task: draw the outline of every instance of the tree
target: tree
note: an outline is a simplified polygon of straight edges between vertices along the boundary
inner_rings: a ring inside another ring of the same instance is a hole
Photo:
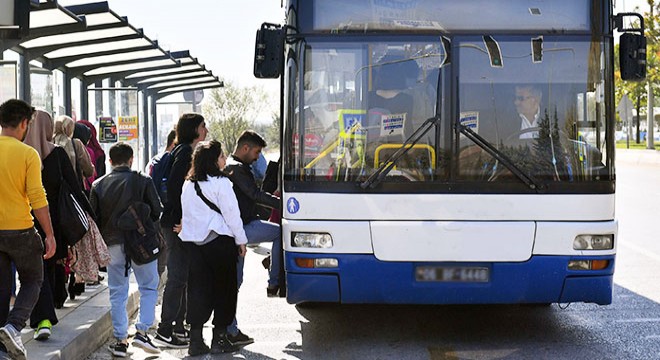
[[[221,142],[228,153],[232,151],[237,139],[243,131],[255,128],[255,123],[254,119],[268,106],[268,100],[265,91],[260,87],[255,86],[249,87],[240,87],[235,85],[231,82],[225,82],[223,88],[219,89],[213,89],[210,93],[210,101],[206,102],[203,107],[203,112],[209,123],[209,130],[211,137]]]
[[[615,84],[616,82],[615,92],[616,104],[619,104],[624,94],[628,94],[629,97],[635,105],[636,113],[637,114],[635,123],[636,131],[635,142],[639,144],[640,142],[640,126],[641,109],[646,106],[647,100],[646,82],[642,81],[641,82],[625,81],[622,80],[620,74],[619,62],[615,60]],[[615,48],[615,59],[619,59],[619,45],[617,44]],[[617,114],[617,120],[622,121]]]
[[[279,149],[281,141],[280,134],[280,117],[279,113],[272,112],[271,117],[272,120],[270,125],[264,133],[267,141],[273,149]]]

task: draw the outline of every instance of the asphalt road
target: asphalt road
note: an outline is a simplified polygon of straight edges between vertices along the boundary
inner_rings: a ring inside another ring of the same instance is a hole
[[[660,166],[619,164],[617,171],[617,214],[619,221],[618,251],[613,304],[608,306],[589,304],[552,305],[547,307],[525,306],[338,306],[334,305],[306,308],[289,305],[282,299],[265,298],[266,273],[259,263],[263,256],[249,250],[246,266],[246,279],[239,294],[238,326],[246,333],[254,337],[256,342],[237,353],[213,357],[209,355],[199,358],[278,359],[422,359],[426,360],[566,359],[660,359],[660,291],[657,285],[660,266],[660,244],[657,240],[660,227]],[[186,358],[186,350],[167,350],[159,358]],[[112,359],[107,349],[101,348],[88,359]],[[132,359],[153,358],[136,349]],[[211,336],[211,327],[204,329],[208,341]]]

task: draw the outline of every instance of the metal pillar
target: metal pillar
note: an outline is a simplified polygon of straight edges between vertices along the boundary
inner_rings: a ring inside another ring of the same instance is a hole
[[[18,80],[21,91],[19,93],[19,99],[29,103],[31,102],[31,96],[30,65],[29,63],[30,59],[29,52],[25,51],[19,58],[20,74]]]
[[[81,107],[81,119],[83,119],[90,120],[89,115],[89,102],[88,87],[89,85],[87,81],[83,78],[84,79],[81,79],[80,91],[81,97],[80,95]]]
[[[158,117],[157,110],[157,100],[156,96],[152,95],[146,95],[150,103],[151,115],[153,126],[153,135],[152,150],[151,148],[153,154],[157,154],[159,150],[158,147],[158,128],[157,121]]]
[[[64,76],[63,91],[65,115],[72,116],[72,100],[71,81],[72,79],[70,75],[68,70],[64,70],[63,73]]]
[[[150,135],[150,126],[151,120],[148,113],[148,105],[146,97],[142,93],[142,101],[143,117],[142,119],[144,132],[142,137],[144,140],[143,164],[147,164],[152,156],[152,149]]]

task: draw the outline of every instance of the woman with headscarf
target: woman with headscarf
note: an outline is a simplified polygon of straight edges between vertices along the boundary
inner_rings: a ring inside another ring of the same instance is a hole
[[[90,151],[92,163],[94,164],[96,172],[95,178],[101,177],[106,174],[106,168],[105,166],[106,156],[97,139],[97,130],[93,124],[86,120],[79,120],[78,122],[88,127],[91,133],[90,141],[87,143],[87,147]],[[88,179],[90,185],[94,179]]]
[[[78,139],[73,138],[75,127],[75,123],[70,117],[63,115],[58,117],[55,123],[55,128],[53,140],[55,144],[62,146],[66,152],[79,179],[79,185],[82,186],[84,178],[94,175],[94,167],[83,143]]]
[[[24,143],[34,148],[39,153],[42,163],[42,182],[47,195],[54,233],[57,243],[56,254],[51,258],[44,261],[44,280],[38,301],[31,315],[30,326],[36,329],[34,338],[38,340],[46,340],[50,335],[52,326],[58,322],[54,308],[61,307],[66,299],[64,261],[68,255],[68,246],[63,240],[59,223],[58,205],[59,197],[59,189],[61,181],[65,181],[78,201],[89,213],[93,214],[91,207],[81,189],[67,152],[64,148],[52,143],[54,123],[51,116],[46,112],[37,110],[28,130]],[[40,234],[44,237],[44,233],[37,222],[36,227]]]
[[[93,181],[88,181],[88,179],[95,179],[97,176],[94,165],[92,160],[94,156],[94,152],[87,146],[90,140],[91,136],[91,132],[88,127],[83,124],[79,122],[76,122],[73,134],[73,140],[79,140],[81,146],[80,150],[76,149],[77,152],[86,153],[85,158],[89,163],[92,171],[83,171],[81,180],[83,185],[84,192],[88,195],[91,188],[91,184]]]

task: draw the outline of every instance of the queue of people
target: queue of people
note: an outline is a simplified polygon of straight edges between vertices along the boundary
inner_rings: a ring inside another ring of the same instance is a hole
[[[282,256],[280,225],[260,218],[256,206],[265,206],[279,212],[280,198],[258,187],[252,167],[267,144],[257,132],[246,131],[239,138],[229,158],[219,141],[206,141],[208,132],[204,117],[194,113],[183,114],[169,136],[166,150],[154,158],[147,167],[148,175],[132,171],[133,149],[126,143],[118,142],[109,149],[110,172],[105,174],[105,154],[97,142],[95,126],[86,121],[76,122],[64,115],[56,119],[20,100],[10,100],[0,105],[0,182],[9,186],[0,187],[0,202],[11,205],[0,208],[0,350],[17,359],[27,359],[20,333],[29,319],[36,340],[47,340],[58,321],[55,309],[62,307],[67,297],[67,274],[71,271],[68,294],[72,299],[83,291],[85,282],[92,281],[89,269],[107,267],[114,341],[108,349],[116,357],[128,356],[128,276],[131,271],[137,279],[140,296],[139,313],[132,345],[154,354],[160,353],[159,347],[187,348],[190,355],[233,352],[255,340],[239,330],[236,318],[237,296],[242,281],[247,244],[272,242],[267,296],[278,296]],[[125,230],[117,225],[122,214],[137,202],[146,204],[147,220],[159,227],[163,240],[158,258],[145,263],[134,261],[128,252]],[[64,182],[90,222],[86,235],[74,245],[62,235],[60,216],[61,189]],[[153,335],[148,331],[155,324],[158,289],[164,289],[160,321]],[[212,314],[213,336],[209,347],[202,336],[202,328]],[[14,267],[19,276],[21,284],[10,312]],[[76,276],[76,253],[84,251],[84,265]]]

